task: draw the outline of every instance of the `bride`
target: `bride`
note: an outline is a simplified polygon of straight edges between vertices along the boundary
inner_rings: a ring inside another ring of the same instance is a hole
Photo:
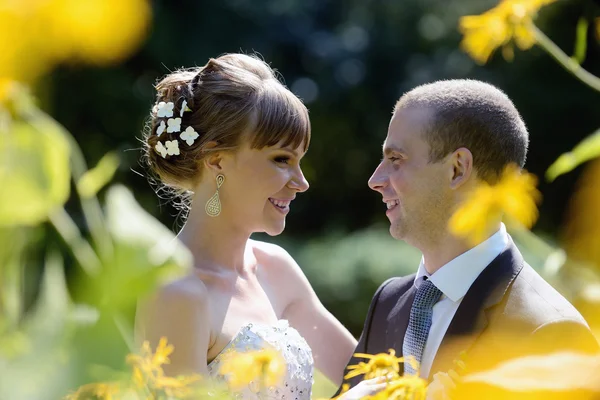
[[[255,231],[278,236],[284,229],[286,216],[297,194],[306,191],[309,186],[299,165],[309,145],[311,131],[308,112],[304,104],[277,80],[272,69],[258,58],[241,54],[228,54],[208,61],[204,67],[173,72],[157,84],[157,101],[152,111],[152,124],[145,136],[146,159],[151,170],[167,185],[177,190],[193,192],[190,213],[178,238],[193,252],[195,267],[186,277],[161,288],[149,299],[140,304],[136,319],[137,336],[154,344],[164,335],[175,348],[166,372],[171,375],[198,373],[218,377],[221,357],[226,350],[243,351],[273,347],[283,355],[287,366],[285,381],[280,387],[267,388],[268,393],[256,394],[248,386],[242,398],[270,397],[285,399],[309,399],[313,380],[313,365],[337,386],[342,382],[344,369],[356,345],[355,339],[322,305],[300,268],[288,253],[278,246],[250,239]],[[349,398],[364,396],[365,385],[374,389],[378,385],[371,382],[350,392],[344,395]]]

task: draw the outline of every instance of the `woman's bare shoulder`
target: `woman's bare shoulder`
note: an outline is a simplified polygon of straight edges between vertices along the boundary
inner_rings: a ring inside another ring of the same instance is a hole
[[[183,307],[189,307],[203,309],[208,306],[208,289],[201,279],[193,274],[191,274],[164,284],[156,289],[145,301],[156,306],[159,302],[164,310],[170,310],[172,306]]]
[[[186,276],[160,286],[152,293],[139,301],[136,316],[136,324],[141,330],[142,336],[159,338],[162,334],[172,336],[171,329],[182,324],[188,324],[191,319],[204,322],[208,322],[209,314],[209,298],[207,288],[199,278],[192,276]]]
[[[294,259],[285,249],[278,245],[270,243],[253,240],[250,242],[253,247],[255,256],[263,271],[277,279],[285,279],[288,281],[305,280],[304,274]]]
[[[250,240],[249,242],[257,261],[262,265],[272,268],[276,268],[280,266],[285,266],[291,264],[295,264],[295,262],[289,253],[284,249],[281,246],[271,243],[254,240]]]

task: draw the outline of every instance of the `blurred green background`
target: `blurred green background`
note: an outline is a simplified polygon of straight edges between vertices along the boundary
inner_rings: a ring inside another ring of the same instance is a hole
[[[596,129],[600,123],[599,95],[576,80],[536,47],[526,52],[517,51],[514,61],[508,64],[498,53],[487,66],[479,66],[457,47],[462,37],[457,30],[459,16],[481,13],[497,4],[488,0],[328,0],[257,0],[191,1],[152,1],[153,20],[147,41],[127,60],[118,66],[106,68],[62,66],[53,72],[41,85],[43,106],[75,136],[91,166],[106,152],[117,148],[122,161],[115,180],[131,188],[142,206],[175,231],[181,226],[181,216],[167,199],[158,199],[140,161],[140,133],[154,99],[153,83],[172,69],[204,64],[209,58],[228,52],[256,52],[280,72],[284,81],[309,107],[314,136],[302,167],[312,187],[295,201],[282,237],[263,239],[281,243],[296,257],[328,308],[358,336],[373,290],[388,276],[407,274],[418,267],[419,254],[386,236],[387,222],[380,196],[367,187],[368,178],[378,164],[393,105],[402,93],[417,85],[439,79],[458,78],[480,79],[501,87],[515,103],[529,128],[531,143],[526,168],[540,177],[556,157]],[[591,0],[563,1],[542,9],[537,24],[569,54],[573,49],[576,22],[581,15],[599,12]],[[541,180],[540,188],[544,197],[535,231],[558,236],[579,169],[548,184]],[[584,68],[600,72],[600,51],[592,29]]]

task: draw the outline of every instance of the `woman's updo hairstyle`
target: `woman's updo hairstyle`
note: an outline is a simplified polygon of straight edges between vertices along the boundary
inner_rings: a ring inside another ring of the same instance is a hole
[[[309,145],[311,131],[308,112],[303,103],[278,80],[273,70],[263,61],[254,56],[239,54],[227,54],[215,59],[211,58],[205,66],[187,70],[180,70],[167,75],[156,85],[157,99],[152,109],[150,122],[144,135],[145,159],[152,171],[157,174],[163,183],[180,191],[193,191],[202,173],[202,159],[212,151],[235,150],[243,140],[249,140],[250,146],[258,149],[279,144],[295,148],[303,144],[305,152]],[[157,116],[159,102],[174,103],[173,117],[181,117],[181,126],[178,132],[170,132],[160,124],[167,119]],[[156,149],[173,140],[178,140],[179,154],[164,156]],[[191,145],[179,137],[188,127],[192,127],[199,136]],[[185,101],[190,111],[180,113]],[[208,148],[204,145],[214,141],[216,146]]]

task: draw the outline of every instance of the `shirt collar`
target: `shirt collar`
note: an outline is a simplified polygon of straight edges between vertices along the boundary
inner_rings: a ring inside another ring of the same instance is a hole
[[[432,275],[427,272],[424,265],[424,260],[422,256],[415,280],[415,286],[418,288],[425,278],[430,279],[432,282],[443,294],[454,302],[460,301],[465,295],[473,283],[482,271],[505,249],[508,244],[508,235],[504,224],[501,225],[500,229],[493,235],[482,243],[460,255],[444,265]]]

